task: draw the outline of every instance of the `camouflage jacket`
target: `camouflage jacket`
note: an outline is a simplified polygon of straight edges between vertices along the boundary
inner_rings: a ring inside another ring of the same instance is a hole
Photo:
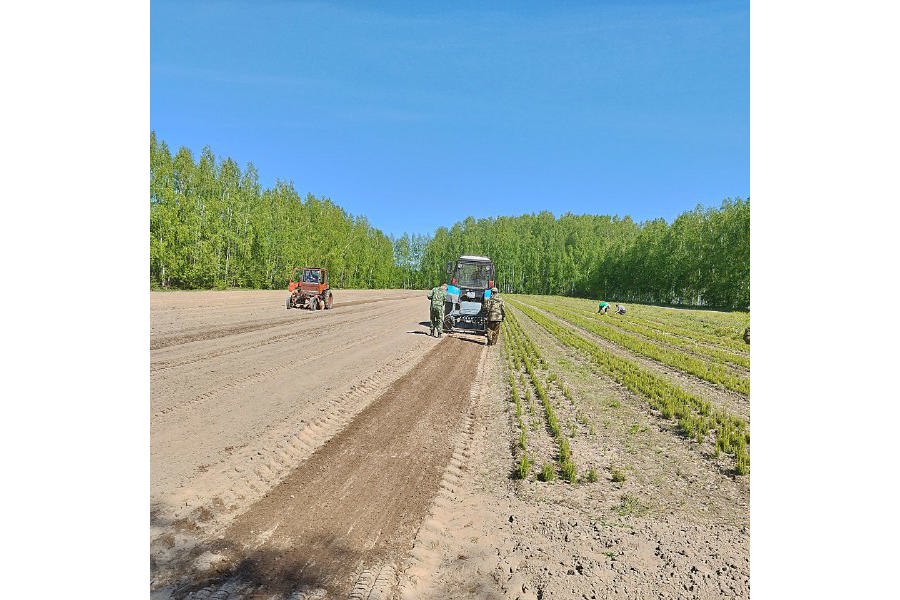
[[[440,286],[432,289],[427,296],[431,301],[431,308],[443,308],[446,294],[445,290],[443,290]]]
[[[484,302],[484,311],[486,315],[486,320],[492,322],[503,321],[505,318],[505,311],[503,301],[501,298],[492,296]]]

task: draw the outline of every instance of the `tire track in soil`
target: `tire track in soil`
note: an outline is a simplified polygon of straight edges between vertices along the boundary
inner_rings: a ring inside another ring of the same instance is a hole
[[[324,443],[349,423],[371,400],[372,396],[409,371],[415,364],[415,359],[422,349],[416,346],[397,356],[322,408],[322,413],[310,420],[292,414],[269,427],[263,439],[254,441],[251,447],[245,445],[227,450],[221,461],[206,468],[204,472],[187,487],[167,499],[169,506],[154,505],[152,522],[160,526],[168,526],[177,523],[179,529],[204,532],[209,535],[220,533],[235,515],[263,496]],[[169,530],[163,530],[155,538],[165,536]],[[165,556],[157,556],[158,562],[164,564]],[[202,494],[195,494],[196,489],[209,490]],[[196,546],[196,541],[188,542],[188,546]]]
[[[291,360],[263,370],[255,372],[239,379],[232,380],[213,389],[173,405],[158,410],[151,416],[151,425],[155,424],[163,417],[173,412],[195,407],[212,399],[230,390],[239,389],[273,375],[288,368],[295,367],[316,360],[328,357],[367,343],[378,338],[380,334],[373,334],[366,337],[353,340],[334,348],[312,355],[305,354]]]
[[[484,352],[479,363],[475,381],[470,393],[470,402],[465,414],[461,430],[458,435],[450,462],[441,479],[439,492],[432,502],[428,515],[418,530],[413,548],[406,559],[399,574],[398,597],[404,600],[412,600],[423,597],[433,584],[445,555],[447,537],[460,537],[466,534],[466,524],[458,522],[448,522],[448,516],[457,516],[467,520],[472,517],[473,513],[453,507],[459,502],[459,491],[476,475],[472,471],[472,459],[476,452],[476,425],[479,420],[479,413],[489,401],[498,401],[491,397],[492,383],[495,383],[495,368],[496,358],[492,353]],[[508,397],[505,393],[500,399],[509,413]],[[493,555],[491,547],[484,554]],[[458,527],[457,531],[449,531],[454,526]]]
[[[462,426],[483,344],[465,336],[455,336],[433,347],[413,370],[397,380],[344,428],[231,524],[197,556],[210,555],[219,560],[205,563],[214,567],[193,570],[173,592],[174,598],[253,595],[261,597],[313,597],[325,590],[329,597],[347,597],[356,587],[359,597],[387,597],[396,585],[396,573],[391,565],[397,564],[411,546],[417,530],[438,491],[456,445],[457,431]],[[187,595],[192,588],[198,595]]]
[[[244,343],[207,353],[195,355],[182,360],[162,361],[151,361],[151,373],[192,364],[199,362],[232,354],[256,349],[273,344],[305,336],[316,336],[324,332],[328,332],[339,326],[351,325],[371,319],[370,315],[366,314],[355,319],[350,319],[336,323],[326,323],[318,327],[305,328],[287,333],[270,337],[248,344]]]
[[[256,350],[270,345],[305,337],[316,338],[323,334],[328,334],[340,328],[372,320],[371,313],[364,311],[354,311],[350,313],[343,313],[339,315],[331,315],[331,318],[348,317],[344,320],[334,321],[327,320],[321,324],[302,321],[295,321],[299,325],[309,324],[312,326],[262,338],[254,338],[210,352],[203,353],[202,349],[196,354],[190,354],[183,358],[163,359],[151,360],[150,372],[152,374],[205,361],[251,350]],[[379,316],[399,314],[409,309],[399,305],[390,307],[391,313],[383,313]]]
[[[299,322],[302,316],[292,315],[278,320],[252,321],[226,327],[205,328],[197,331],[164,336],[151,340],[150,349],[154,350],[199,341],[203,341],[278,327],[287,324]],[[358,300],[341,303],[335,303],[333,308],[328,311],[326,315],[331,314],[334,309],[339,308],[362,305],[380,302],[391,302],[416,297],[420,294],[416,295]]]

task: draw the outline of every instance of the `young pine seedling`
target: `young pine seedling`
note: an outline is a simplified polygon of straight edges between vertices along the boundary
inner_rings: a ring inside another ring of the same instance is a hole
[[[555,480],[556,476],[554,467],[552,463],[544,463],[544,464],[539,475],[539,479],[544,482],[550,482]]]
[[[516,479],[526,479],[530,471],[531,466],[531,462],[528,458],[527,454],[523,454],[517,466],[514,474]]]

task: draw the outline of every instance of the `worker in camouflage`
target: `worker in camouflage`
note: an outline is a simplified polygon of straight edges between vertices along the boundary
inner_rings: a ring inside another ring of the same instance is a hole
[[[431,335],[440,338],[443,332],[443,327],[445,300],[447,285],[443,284],[432,289],[427,296],[431,303],[430,307]]]
[[[491,290],[491,296],[484,301],[483,308],[485,314],[487,343],[489,345],[496,345],[500,332],[501,323],[505,318],[505,310],[503,301],[498,295],[498,289],[494,286]]]

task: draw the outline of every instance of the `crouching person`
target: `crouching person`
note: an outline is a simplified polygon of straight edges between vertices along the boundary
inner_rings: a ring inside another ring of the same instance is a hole
[[[491,295],[484,303],[484,310],[486,317],[486,336],[488,345],[496,345],[498,339],[500,334],[501,323],[505,318],[505,310],[503,301],[498,295],[498,289],[494,286],[491,290]]]

